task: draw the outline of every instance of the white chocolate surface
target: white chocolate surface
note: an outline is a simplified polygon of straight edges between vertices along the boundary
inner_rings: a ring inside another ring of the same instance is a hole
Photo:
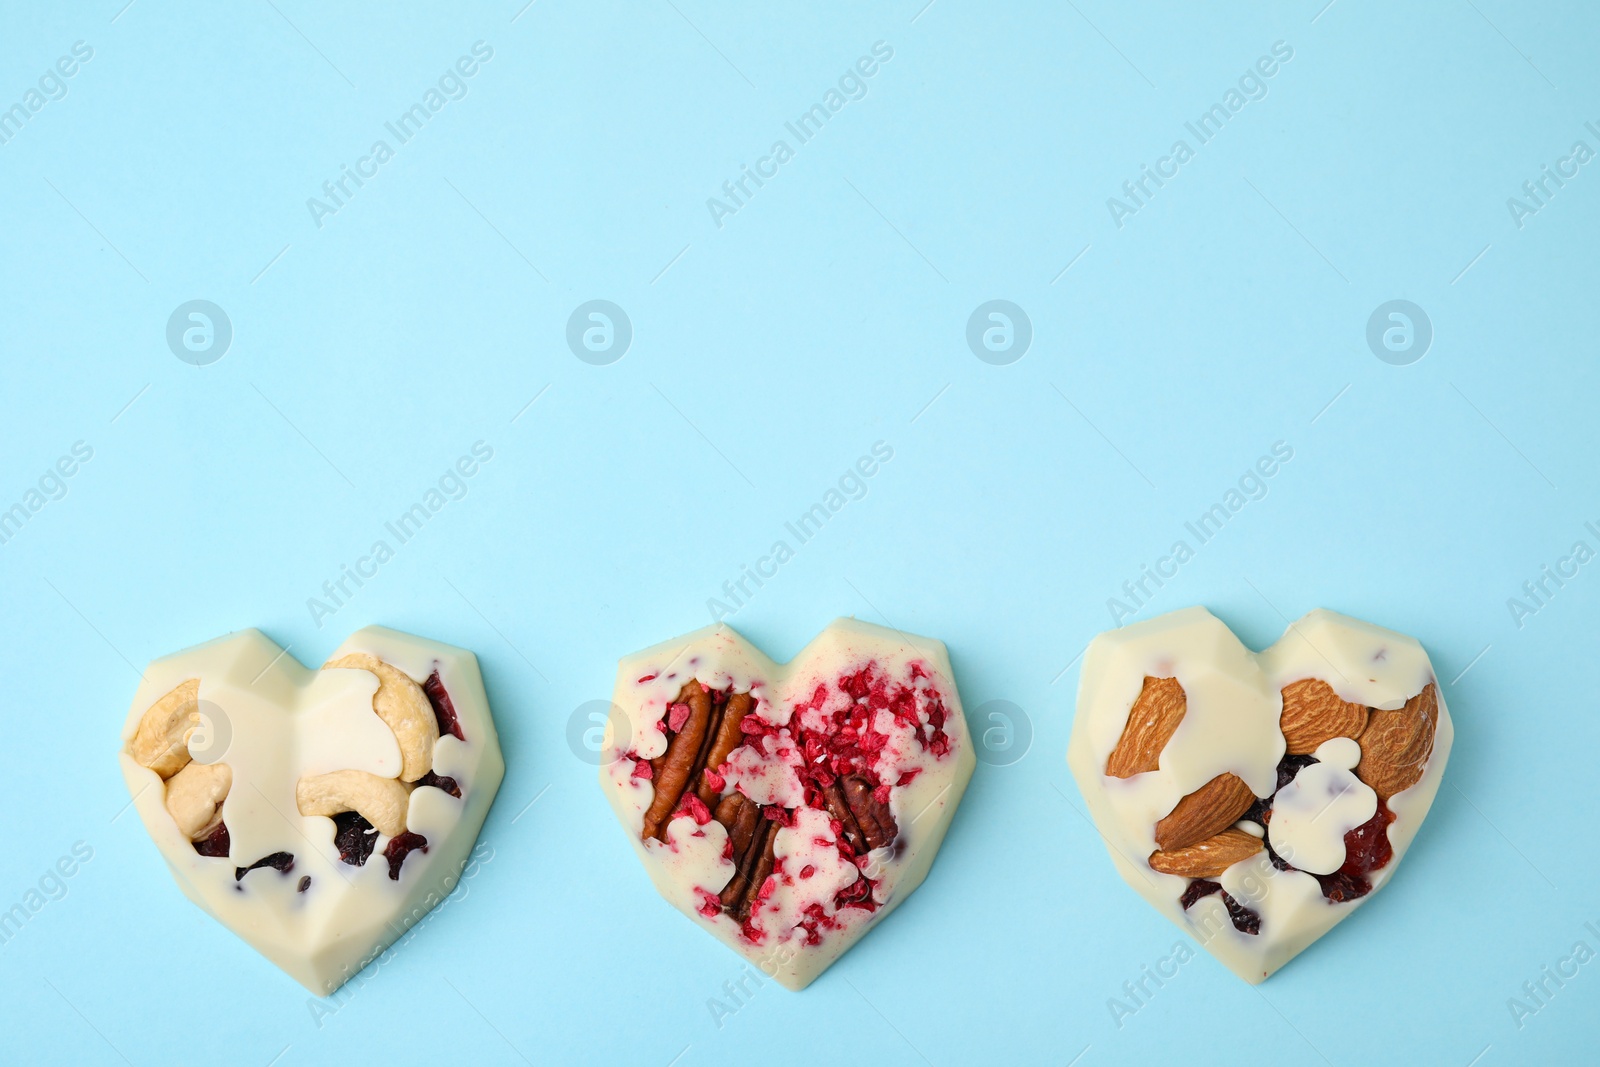
[[[1276,765],[1287,747],[1278,726],[1282,687],[1307,677],[1325,681],[1343,700],[1393,710],[1436,680],[1428,656],[1415,639],[1319,608],[1298,621],[1270,648],[1253,655],[1218,618],[1197,606],[1097,635],[1084,656],[1068,762],[1119,871],[1131,886],[1244,980],[1259,983],[1374,895],[1398,867],[1437,791],[1454,735],[1441,691],[1433,747],[1420,781],[1387,801],[1396,818],[1387,829],[1394,857],[1369,876],[1372,892],[1337,904],[1326,899],[1310,870],[1330,873],[1345,861],[1344,833],[1372,818],[1378,798],[1350,772],[1360,748],[1350,739],[1329,740],[1315,754],[1325,761],[1303,769],[1274,805],[1270,835],[1281,856],[1300,871],[1277,871],[1264,851],[1215,877],[1232,897],[1261,914],[1261,933],[1252,936],[1235,930],[1219,893],[1202,898],[1186,912],[1179,900],[1191,879],[1155,872],[1146,859],[1156,849],[1154,826],[1179,800],[1222,772],[1238,774],[1258,797],[1270,795],[1276,785]],[[1176,677],[1187,697],[1187,714],[1162,752],[1158,769],[1121,780],[1103,774],[1146,676]],[[1241,823],[1241,827],[1260,837],[1260,825]]]
[[[609,727],[602,752],[601,786],[662,897],[789,989],[802,989],[914,890],[927,874],[976,763],[944,644],[850,619],[838,619],[786,665],[776,664],[727,626],[707,628],[622,659],[613,701],[626,718],[626,728]],[[633,777],[636,761],[661,755],[668,741],[659,724],[686,682],[693,678],[709,688],[751,693],[756,702],[753,714],[781,729],[763,740],[764,755],[749,737],[725,763],[727,786],[760,803],[796,809],[794,827],[778,829],[772,893],[753,911],[750,922],[760,941],[752,941],[732,918],[707,906],[735,875],[735,863],[723,858],[728,832],[714,819],[702,826],[685,814],[671,819],[665,841],[640,841],[644,814],[655,794],[652,782]],[[872,730],[888,738],[869,766],[889,790],[889,807],[898,827],[898,839],[868,855],[865,874],[876,881],[877,911],[835,906],[835,895],[865,875],[839,851],[827,813],[804,806],[796,728],[820,730],[824,716],[854,699],[838,687],[838,680],[871,665],[894,685],[912,688],[924,723],[928,704],[935,696],[944,708],[948,752],[936,757],[911,728],[884,709],[874,713]],[[813,921],[818,907],[827,918],[811,945],[800,922]],[[821,686],[826,690],[821,708],[807,707],[794,722],[795,707],[812,702]]]
[[[427,852],[412,851],[393,881],[383,852],[389,838],[380,834],[370,858],[360,868],[340,861],[331,817],[299,815],[294,791],[300,777],[353,768],[391,779],[400,774],[400,750],[393,734],[371,707],[379,680],[364,669],[309,670],[257,630],[241,631],[149,664],[124,727],[120,763],[140,816],[186,896],[318,996],[336,990],[452,891],[503,776],[503,762],[475,656],[471,652],[375,626],[353,633],[329,659],[353,652],[368,652],[422,683],[436,670],[457,714],[466,741],[445,734],[434,747],[433,771],[455,779],[463,795],[458,799],[437,788],[416,788],[410,795],[405,828],[427,838]],[[179,830],[164,805],[165,786],[160,777],[131,758],[127,747],[146,708],[188,678],[200,678],[199,706],[212,722],[190,739],[190,753],[206,762],[224,762],[233,768],[233,783],[221,811],[231,839],[229,857],[203,857]],[[257,869],[237,880],[236,869],[277,852],[293,853],[293,870]],[[297,885],[309,874],[312,884],[302,894]]]

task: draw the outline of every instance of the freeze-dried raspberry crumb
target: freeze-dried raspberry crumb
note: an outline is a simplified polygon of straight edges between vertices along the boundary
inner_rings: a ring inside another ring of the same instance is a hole
[[[814,876],[816,869],[814,865],[806,864],[799,872],[798,877],[803,880],[808,879]]]
[[[648,781],[653,780],[654,774],[652,765],[648,760],[641,758],[637,758],[634,769],[631,775],[632,778]]]
[[[637,679],[637,684],[644,684],[654,680],[658,676],[655,674],[647,674]]]
[[[763,814],[766,819],[777,823],[781,826],[787,828],[793,828],[795,824],[795,814],[792,810],[777,806],[768,806],[763,808]]]
[[[398,882],[400,869],[406,858],[412,851],[419,850],[426,854],[428,848],[426,838],[419,834],[405,831],[391,839],[385,850],[384,854],[389,864],[389,877]]]
[[[696,793],[685,791],[677,812],[690,815],[698,826],[703,826],[709,823],[712,817],[707,805],[701,800]]]
[[[667,719],[669,728],[675,733],[681,731],[691,712],[690,704],[685,703],[675,703],[670,706]]]
[[[725,787],[726,783],[724,776],[708,767],[704,770],[704,777],[706,785],[714,792],[720,794]]]
[[[901,773],[896,783],[896,787],[904,787],[910,785],[915,778],[921,773],[922,768],[918,767]]]
[[[702,901],[697,910],[703,917],[714,918],[721,914],[722,908],[719,896],[701,889],[695,891],[700,894]]]

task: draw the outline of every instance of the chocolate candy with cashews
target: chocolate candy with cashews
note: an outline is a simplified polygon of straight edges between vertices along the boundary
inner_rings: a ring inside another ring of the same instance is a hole
[[[181,889],[191,900],[318,996],[332,993],[455,888],[505,770],[476,659],[470,651],[371,626],[351,635],[319,671],[308,669],[257,630],[241,631],[149,664],[124,728],[120,762],[136,808]]]
[[[1258,984],[1345,918],[1390,879],[1432,804],[1451,748],[1454,729],[1427,654],[1414,638],[1324,610],[1310,612],[1259,655],[1249,651],[1223,622],[1197,606],[1098,635],[1085,652],[1068,762],[1123,880],[1244,980]]]
[[[849,619],[839,619],[787,664],[776,664],[727,626],[708,628],[622,659],[600,769],[601,786],[658,891],[685,915],[790,989],[802,989],[915,889],[927,874],[976,763],[944,644]]]

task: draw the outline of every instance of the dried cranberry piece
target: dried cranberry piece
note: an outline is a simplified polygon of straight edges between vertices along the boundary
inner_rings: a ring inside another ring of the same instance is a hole
[[[1241,904],[1223,889],[1220,883],[1205,879],[1198,879],[1191,882],[1180,898],[1181,905],[1186,910],[1205,897],[1220,892],[1232,923],[1239,932],[1254,935],[1259,935],[1261,921],[1259,913]]]
[[[294,857],[292,853],[281,851],[271,854],[245,867],[236,867],[236,882],[241,881],[248,872],[263,867],[271,867],[281,872],[286,873],[293,869]]]
[[[336,827],[335,843],[342,861],[350,865],[361,867],[367,862],[375,846],[377,835],[377,829],[358,813],[353,811],[336,814],[332,817]]]
[[[230,848],[230,835],[225,823],[221,823],[206,837],[193,842],[193,846],[198,854],[209,857],[220,858],[227,858]]]
[[[1201,899],[1222,890],[1221,884],[1214,881],[1203,879],[1198,879],[1191,882],[1180,898],[1180,902],[1184,910],[1188,910]]]
[[[1394,852],[1387,836],[1387,826],[1394,821],[1395,817],[1380,797],[1374,816],[1367,822],[1345,834],[1346,860],[1340,870],[1351,873],[1365,873],[1380,869],[1390,861]]]
[[[1229,894],[1224,891],[1222,895],[1232,923],[1239,932],[1251,935],[1259,935],[1261,922],[1260,914],[1241,904]]]
[[[1311,755],[1285,755],[1280,761],[1277,768],[1277,790],[1281,790],[1294,779],[1300,770],[1318,761]]]
[[[1343,902],[1358,899],[1371,892],[1372,885],[1365,875],[1386,865],[1392,859],[1393,851],[1387,836],[1387,827],[1396,817],[1380,797],[1374,817],[1345,834],[1346,861],[1334,874],[1317,876],[1324,896],[1332,902]]]
[[[464,734],[460,725],[458,715],[449,696],[442,683],[439,673],[436,669],[423,684],[422,687],[434,711],[440,735],[448,734],[464,741]]]
[[[1323,894],[1329,901],[1337,903],[1358,899],[1371,891],[1371,883],[1360,874],[1347,874],[1342,868],[1332,874],[1316,876]]]
[[[389,864],[389,875],[392,880],[399,881],[399,872],[404,861],[411,852],[417,850],[427,853],[427,840],[421,835],[406,830],[389,841],[384,854]]]
[[[297,893],[305,893],[311,885],[312,880],[311,876],[307,875],[301,878],[297,888]]]
[[[440,776],[431,770],[416,781],[419,787],[429,786],[439,789],[456,798],[460,798],[462,794],[461,790],[454,778],[446,776]]]

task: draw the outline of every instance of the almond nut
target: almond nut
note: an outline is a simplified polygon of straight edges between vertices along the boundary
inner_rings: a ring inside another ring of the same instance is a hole
[[[1384,800],[1412,786],[1421,778],[1432,750],[1438,715],[1438,695],[1435,683],[1429,683],[1420,693],[1409,699],[1401,709],[1372,711],[1368,723],[1358,739],[1362,754],[1354,773]]]
[[[1186,695],[1175,677],[1161,678],[1146,676],[1140,693],[1129,713],[1122,735],[1108,758],[1105,772],[1109,777],[1126,778],[1157,769],[1161,752],[1176,730],[1186,712]]]
[[[1358,738],[1367,724],[1368,712],[1367,706],[1343,701],[1326,682],[1311,677],[1293,683],[1283,688],[1280,727],[1286,742],[1286,753],[1292,755],[1311,755],[1323,742],[1336,737]]]
[[[1155,829],[1155,840],[1162,851],[1181,849],[1205,840],[1232,826],[1254,804],[1256,797],[1244,781],[1232,773],[1224,773],[1214,778],[1199,789],[1182,798],[1168,815],[1158,822]]]
[[[1263,841],[1239,829],[1228,829],[1210,838],[1190,846],[1174,850],[1152,852],[1148,861],[1151,868],[1161,873],[1193,878],[1214,878],[1236,863],[1249,858],[1263,849]]]

